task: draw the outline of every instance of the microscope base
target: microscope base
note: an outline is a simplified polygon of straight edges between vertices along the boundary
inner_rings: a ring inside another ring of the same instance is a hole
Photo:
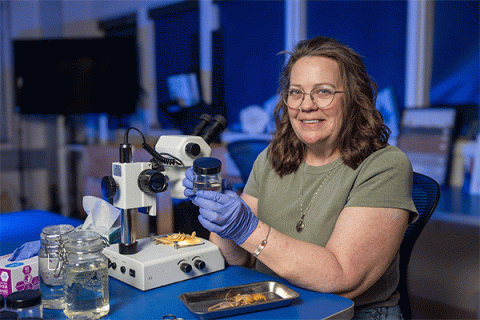
[[[194,246],[174,248],[174,246],[169,246],[161,244],[157,244],[149,238],[138,239],[139,252],[129,255],[123,255],[119,253],[119,244],[115,244],[105,248],[103,252],[109,260],[109,275],[125,283],[144,291],[208,274],[225,269],[225,261],[218,247],[209,241],[202,239],[202,243]]]

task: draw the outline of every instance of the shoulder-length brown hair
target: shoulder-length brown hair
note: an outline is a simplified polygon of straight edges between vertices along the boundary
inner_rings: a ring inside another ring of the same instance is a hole
[[[321,36],[299,42],[294,51],[290,53],[290,58],[281,75],[279,93],[282,97],[275,107],[274,114],[276,129],[271,145],[268,151],[268,157],[277,173],[282,176],[296,171],[306,155],[305,145],[296,135],[291,125],[288,113],[288,107],[283,101],[290,84],[290,77],[293,66],[300,58],[307,56],[317,56],[331,58],[338,63],[344,86],[343,103],[343,118],[342,125],[338,139],[338,147],[345,164],[352,168],[356,169],[364,159],[374,152],[386,146],[391,131],[383,122],[383,118],[375,106],[378,89],[376,84],[366,72],[366,68],[360,56],[347,46],[333,39]]]

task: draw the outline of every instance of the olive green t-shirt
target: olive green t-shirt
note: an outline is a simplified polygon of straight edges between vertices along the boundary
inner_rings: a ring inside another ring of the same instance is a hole
[[[339,215],[344,207],[369,207],[398,208],[410,211],[410,222],[414,221],[418,215],[412,199],[412,169],[411,164],[404,152],[393,146],[388,146],[375,152],[365,159],[355,171],[339,160],[317,167],[302,163],[296,172],[280,177],[273,169],[266,155],[266,150],[261,153],[256,160],[244,190],[246,194],[258,199],[257,215],[260,220],[287,236],[324,247],[327,243],[332,233]],[[399,258],[398,254],[384,275],[369,289],[354,300],[356,308],[360,307],[391,306],[397,304],[399,296],[396,290],[399,278]],[[305,228],[300,234],[296,230],[296,226],[301,217],[301,206],[302,198]],[[257,270],[268,273],[274,273],[257,259]]]

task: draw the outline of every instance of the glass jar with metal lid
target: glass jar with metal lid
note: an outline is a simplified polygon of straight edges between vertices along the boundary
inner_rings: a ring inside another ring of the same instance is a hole
[[[222,192],[222,181],[220,173],[221,171],[221,162],[219,159],[211,157],[203,157],[195,160],[193,164],[193,191],[196,192],[199,190],[204,190]]]
[[[109,310],[108,271],[108,260],[103,254],[103,248],[108,245],[108,241],[95,231],[75,231],[68,235],[64,244],[63,253],[61,259],[63,263],[63,278],[65,303],[64,312],[69,319],[98,319],[108,314]]]
[[[58,253],[67,235],[74,231],[74,227],[72,225],[64,224],[54,225],[43,228],[40,236],[42,245],[38,256],[39,260],[40,290],[42,294],[42,304],[43,308],[54,309],[63,309],[64,305],[63,282],[63,276],[62,272],[56,272],[59,265]]]

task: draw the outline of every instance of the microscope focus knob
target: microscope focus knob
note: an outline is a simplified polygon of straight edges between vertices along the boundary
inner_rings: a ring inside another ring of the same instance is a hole
[[[161,172],[154,170],[148,169],[141,172],[138,178],[138,185],[140,189],[144,192],[149,193],[157,193],[162,192],[166,190],[168,186],[168,181],[166,177]]]
[[[205,262],[199,259],[198,259],[194,261],[194,265],[197,269],[202,270],[206,267],[206,266]]]
[[[113,199],[116,194],[117,188],[117,184],[115,180],[112,176],[104,176],[102,179],[101,184],[101,188],[103,196],[107,199]]]
[[[180,268],[183,272],[188,273],[192,271],[192,266],[189,264],[185,262],[180,265]]]
[[[194,157],[199,155],[201,151],[201,150],[200,146],[196,143],[189,142],[185,147],[185,151],[187,155],[194,156]]]

